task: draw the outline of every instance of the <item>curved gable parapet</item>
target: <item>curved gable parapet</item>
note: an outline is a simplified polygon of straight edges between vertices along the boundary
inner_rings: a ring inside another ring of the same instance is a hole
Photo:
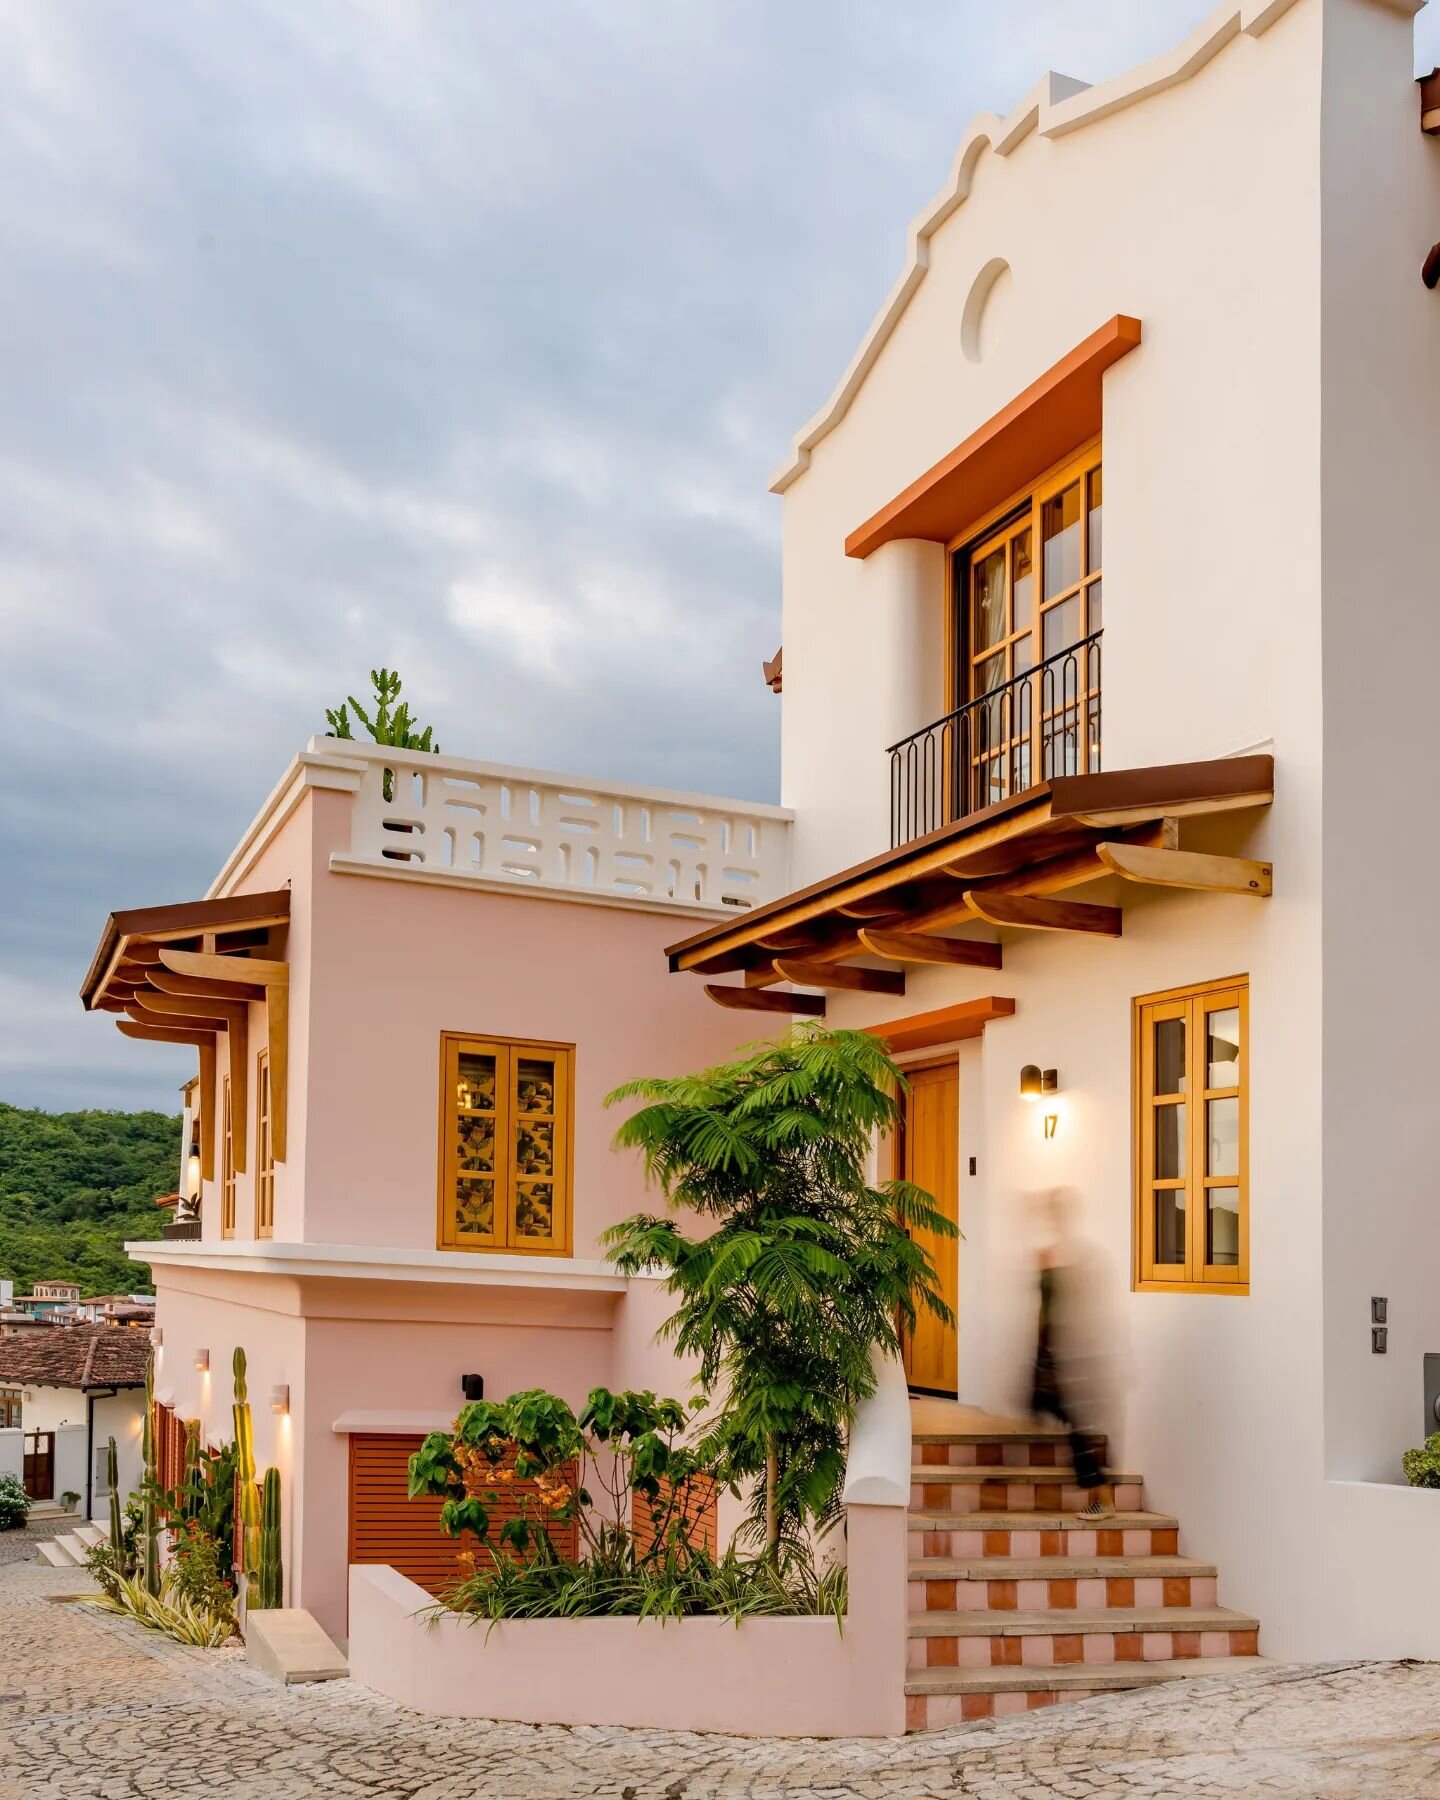
[[[968,197],[977,164],[986,151],[1009,157],[1032,133],[1056,139],[1192,78],[1229,44],[1242,36],[1260,37],[1296,0],[1227,0],[1175,48],[1110,81],[1094,86],[1050,71],[1003,120],[987,113],[973,121],[960,144],[946,185],[910,227],[907,263],[825,406],[796,436],[790,458],[773,476],[769,491],[782,495],[809,466],[812,450],[842,421],[929,268],[931,239]],[[1413,13],[1418,0],[1380,0]]]

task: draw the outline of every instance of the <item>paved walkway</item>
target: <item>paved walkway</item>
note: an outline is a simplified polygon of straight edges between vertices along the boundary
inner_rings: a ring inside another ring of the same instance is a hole
[[[905,1740],[769,1743],[658,1732],[524,1727],[426,1721],[345,1682],[286,1691],[255,1674],[238,1651],[199,1652],[56,1598],[77,1588],[77,1576],[32,1565],[0,1567],[0,1800],[42,1800],[45,1795],[154,1800],[345,1800],[399,1795],[414,1800],[760,1800],[916,1800],[1211,1796],[1312,1800],[1351,1795],[1399,1800],[1440,1793],[1440,1665],[1368,1664],[1282,1669],[1091,1701]]]

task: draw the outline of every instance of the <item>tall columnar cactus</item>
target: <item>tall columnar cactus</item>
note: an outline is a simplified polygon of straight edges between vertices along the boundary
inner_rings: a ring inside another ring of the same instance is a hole
[[[280,1476],[277,1468],[269,1467],[265,1473],[262,1490],[258,1581],[259,1593],[258,1606],[267,1609],[283,1607],[284,1579],[281,1539],[280,1508]]]
[[[156,1597],[161,1591],[160,1570],[159,1527],[157,1504],[160,1491],[158,1475],[153,1382],[153,1355],[147,1363],[144,1392],[144,1410],[142,1432],[143,1477],[141,1487],[142,1511],[141,1530],[144,1584],[147,1592]]]
[[[185,1436],[183,1472],[178,1494],[179,1508],[182,1517],[188,1521],[198,1517],[205,1499],[200,1435],[201,1427],[198,1418],[184,1421]]]
[[[109,1492],[109,1511],[110,1541],[115,1559],[115,1565],[124,1575],[132,1572],[126,1567],[121,1501],[119,1492],[118,1453],[116,1438],[109,1436],[106,1455],[106,1473]]]
[[[256,1486],[252,1419],[246,1379],[246,1357],[243,1348],[236,1347],[233,1358],[234,1398],[233,1410],[236,1450],[237,1514],[234,1533],[236,1568],[245,1577],[247,1606],[260,1606],[257,1576],[260,1548],[260,1501]]]

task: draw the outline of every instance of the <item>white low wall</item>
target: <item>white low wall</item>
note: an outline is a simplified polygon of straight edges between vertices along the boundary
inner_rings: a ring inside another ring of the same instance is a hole
[[[904,1732],[905,1512],[891,1507],[850,1507],[847,1516],[851,1594],[843,1634],[833,1618],[685,1619],[666,1622],[620,1618],[489,1622],[433,1613],[429,1594],[388,1566],[351,1566],[349,1664],[352,1679],[419,1712],[448,1716],[576,1725],[616,1725],[777,1737],[886,1736]]]

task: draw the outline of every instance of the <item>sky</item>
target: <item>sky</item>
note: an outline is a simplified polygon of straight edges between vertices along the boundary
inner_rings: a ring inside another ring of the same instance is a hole
[[[0,0],[0,991],[0,1100],[49,1107],[173,1105],[191,1053],[135,1044],[81,1009],[76,992],[109,910],[199,897],[291,756],[378,664],[400,669],[412,708],[453,754],[762,799],[778,793],[778,708],[759,671],[779,640],[779,502],[766,488],[794,433],[825,400],[902,265],[907,223],[941,186],[969,119],[1013,106],[1046,67],[1098,81],[1172,44],[1209,12],[1206,0],[303,0],[153,0],[124,8],[82,0]]]

